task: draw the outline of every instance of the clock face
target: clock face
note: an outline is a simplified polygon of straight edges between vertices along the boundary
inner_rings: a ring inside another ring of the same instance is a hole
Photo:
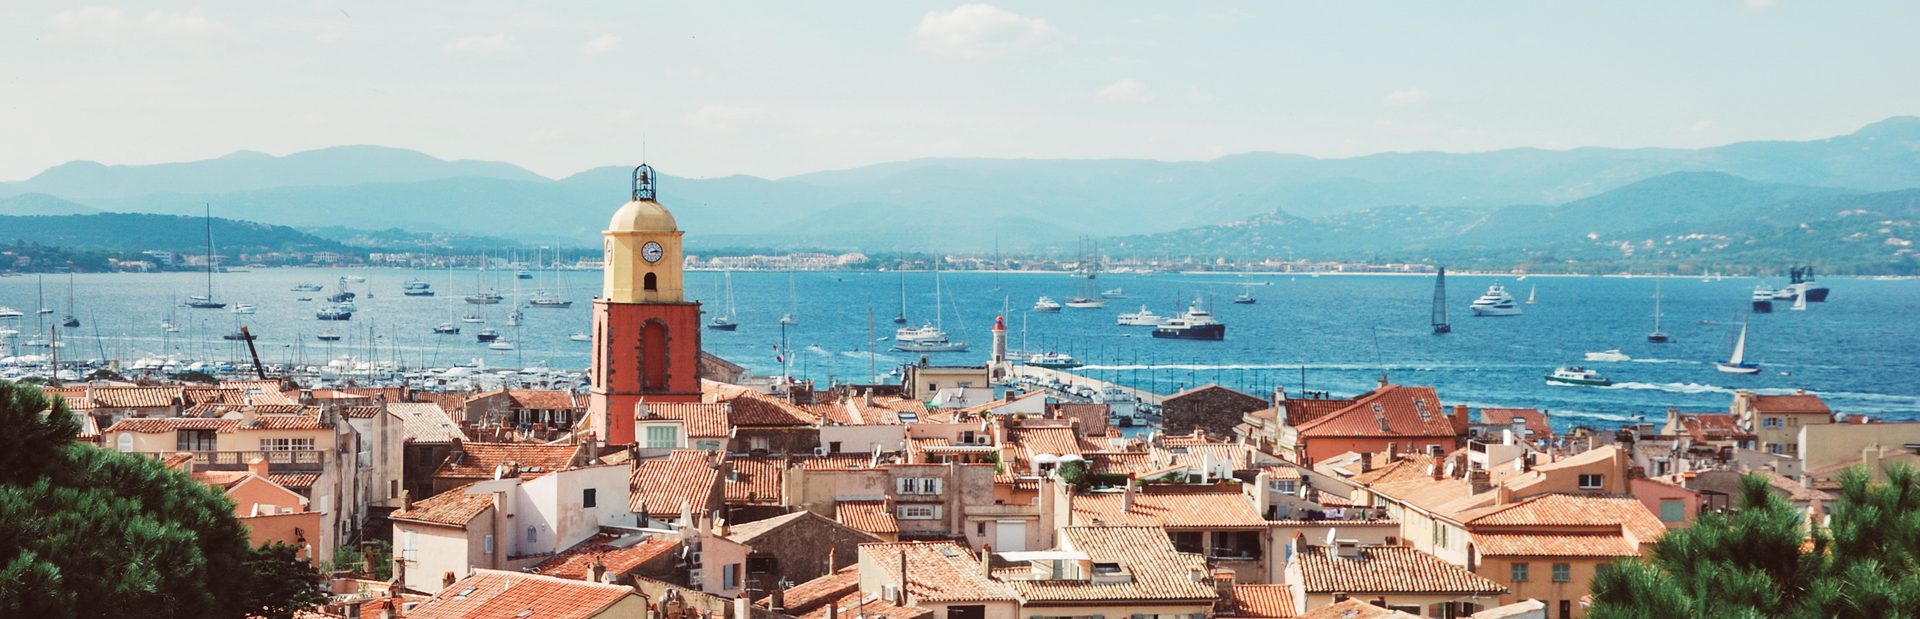
[[[649,242],[645,244],[642,249],[642,255],[643,259],[650,263],[655,263],[663,258],[664,251],[661,245],[657,242]]]

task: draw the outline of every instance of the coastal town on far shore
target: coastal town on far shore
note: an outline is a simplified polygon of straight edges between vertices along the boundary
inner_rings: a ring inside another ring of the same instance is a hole
[[[1003,323],[986,355],[920,357],[887,380],[824,383],[752,372],[701,347],[710,320],[685,287],[686,271],[850,269],[870,262],[864,254],[689,258],[681,229],[649,165],[638,166],[624,205],[611,187],[610,222],[599,238],[572,240],[605,252],[567,265],[603,273],[584,332],[592,360],[581,382],[307,384],[258,363],[226,372],[35,377],[30,384],[78,418],[77,443],[149,459],[226,497],[253,545],[285,543],[324,572],[324,600],[293,615],[306,618],[991,619],[1579,618],[1594,608],[1594,579],[1619,562],[1647,557],[1664,536],[1749,507],[1743,485],[1759,479],[1813,541],[1851,474],[1884,479],[1887,471],[1920,463],[1920,425],[1838,409],[1810,391],[1737,389],[1714,408],[1667,406],[1665,414],[1611,428],[1556,421],[1538,402],[1456,403],[1444,390],[1383,371],[1371,389],[1354,393],[1291,390],[1251,393],[1212,383],[1163,394],[1099,381],[1010,355]],[[154,257],[213,272],[198,256]],[[1379,270],[1428,274],[1425,265],[1393,265]],[[438,267],[409,256],[382,264]],[[1343,271],[1339,265],[1301,264],[1301,271]],[[1192,268],[1245,272],[1227,261]],[[1149,262],[1104,267],[1151,271]],[[1178,328],[1204,329],[1197,314]],[[1066,261],[1031,268],[1074,270]]]

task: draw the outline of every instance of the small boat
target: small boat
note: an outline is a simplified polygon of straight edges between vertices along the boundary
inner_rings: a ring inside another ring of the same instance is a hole
[[[797,319],[790,313],[788,314],[783,314],[779,320],[778,323],[782,325],[789,326],[797,324]]]
[[[1589,352],[1585,353],[1585,360],[1599,362],[1625,362],[1630,360],[1630,357],[1616,348],[1598,352]]]
[[[331,329],[327,330],[324,330],[316,335],[316,338],[321,341],[338,341],[343,337]]]
[[[71,315],[66,315],[60,324],[62,327],[71,328],[76,328],[81,326],[81,322],[75,317]]]
[[[1716,363],[1716,369],[1722,373],[1756,375],[1761,371],[1761,367],[1757,364],[1745,360],[1745,349],[1748,324],[1743,321],[1730,356],[1726,362]]]
[[[418,279],[410,279],[403,283],[403,295],[408,296],[436,296],[429,283]]]
[[[347,306],[336,304],[332,304],[323,307],[316,311],[316,317],[318,320],[331,321],[339,321],[350,320],[353,314],[353,309]]]
[[[1593,370],[1579,367],[1562,367],[1545,376],[1546,383],[1550,385],[1597,386],[1611,386],[1614,382],[1602,376]]]
[[[1137,313],[1125,313],[1119,314],[1116,320],[1116,324],[1123,326],[1156,326],[1160,324],[1162,318],[1143,305]]]
[[[449,322],[444,322],[433,327],[432,332],[436,334],[449,335],[456,335],[461,332],[461,328]]]
[[[1530,286],[1529,293],[1525,303],[1529,305],[1537,303],[1535,294],[1537,290],[1537,286]]]
[[[1753,292],[1751,299],[1751,307],[1753,313],[1771,313],[1773,309],[1773,292],[1765,286],[1761,285],[1756,287]]]
[[[505,297],[494,291],[489,290],[474,293],[465,297],[466,302],[472,304],[480,304],[487,305],[500,303]]]
[[[206,242],[207,246],[206,263],[206,273],[207,295],[190,296],[186,307],[200,309],[221,309],[226,307],[225,303],[213,300],[213,276],[216,266],[212,235],[212,222],[209,203],[207,207],[206,226]],[[49,313],[43,309],[42,313]]]
[[[467,314],[460,317],[461,322],[470,323],[480,323],[484,322],[484,318],[482,316],[475,314]]]
[[[11,307],[0,306],[0,319],[9,318],[17,318],[25,315],[24,313]]]
[[[1032,354],[1025,359],[1025,364],[1029,366],[1053,369],[1067,369],[1083,366],[1082,362],[1068,354],[1056,352]]]
[[[904,278],[904,272],[902,272],[899,277],[900,298],[901,298],[900,310],[893,319],[894,324],[903,325],[907,324],[908,320],[905,314],[907,309],[907,303],[906,290]]]
[[[246,331],[238,331],[221,336],[223,339],[231,341],[247,341],[257,339],[257,335],[252,334]]]
[[[1470,305],[1470,309],[1477,316],[1512,316],[1519,315],[1523,312],[1515,303],[1514,299],[1500,284],[1493,284],[1487,292],[1478,298]]]
[[[1662,331],[1660,326],[1661,320],[1661,296],[1658,282],[1656,282],[1656,292],[1654,296],[1655,303],[1654,310],[1654,319],[1653,328],[1647,336],[1647,341],[1651,343],[1666,343],[1670,342],[1670,337],[1666,332]]]
[[[510,341],[500,340],[495,340],[488,344],[489,349],[497,351],[505,351],[514,350],[514,345]]]
[[[171,321],[166,321],[161,324],[161,328],[164,332],[173,333],[180,331],[180,327],[175,323]]]
[[[512,326],[519,326],[522,322],[524,316],[521,310],[517,308],[515,308],[508,313],[506,319],[507,325]]]
[[[1068,299],[1065,303],[1065,307],[1077,309],[1097,309],[1105,307],[1104,301],[1097,298],[1077,296]]]
[[[309,296],[302,296],[296,298],[297,301],[304,302],[309,302],[313,300],[313,298]]]
[[[1186,311],[1177,317],[1171,318],[1157,325],[1151,335],[1156,338],[1169,339],[1223,340],[1227,326],[1214,318],[1209,311],[1201,307],[1201,300],[1197,298]]]
[[[968,343],[963,341],[952,341],[943,327],[943,313],[940,302],[942,297],[941,279],[936,269],[935,276],[935,293],[936,321],[931,324],[926,324],[919,328],[902,327],[896,330],[895,342],[891,349],[895,351],[906,352],[965,352],[968,348]]]
[[[1062,306],[1060,304],[1049,297],[1041,296],[1035,303],[1030,311],[1042,313],[1056,313],[1060,311]]]
[[[709,329],[727,331],[733,331],[737,330],[738,324],[728,316],[722,315],[718,315],[711,318],[705,326]]]
[[[516,271],[515,275],[516,279],[523,280],[530,280],[534,278],[532,272],[526,269],[521,269]]]
[[[591,342],[592,340],[591,336],[585,332],[575,332],[569,336],[569,341],[580,342]]]
[[[1445,267],[1438,267],[1436,281],[1433,298],[1431,327],[1434,334],[1448,334],[1451,330],[1447,315],[1445,284]]]
[[[789,311],[781,316],[778,323],[784,326],[791,326],[797,324],[797,290],[793,271],[789,271],[789,298],[790,302]]]
[[[1235,304],[1254,304],[1258,301],[1246,291],[1232,298],[1231,302]]]
[[[1121,288],[1112,288],[1101,292],[1101,297],[1109,299],[1114,299],[1125,298],[1124,290]]]
[[[476,333],[476,338],[478,342],[491,342],[497,340],[500,335],[499,331],[491,328],[484,328]]]
[[[564,299],[555,294],[544,291],[538,291],[529,296],[528,301],[528,306],[539,308],[559,309],[570,308],[572,303],[571,300]]]
[[[300,283],[292,287],[291,290],[297,292],[318,292],[324,290],[324,287],[318,284],[306,283]]]
[[[364,283],[368,280],[364,276],[356,275],[349,275],[341,278],[342,281],[353,283]]]
[[[237,314],[253,314],[257,313],[257,306],[253,304],[240,303],[239,304],[235,304],[228,310],[232,313]]]

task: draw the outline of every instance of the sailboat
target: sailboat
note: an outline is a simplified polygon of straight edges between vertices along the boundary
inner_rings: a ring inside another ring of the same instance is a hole
[[[451,298],[447,299],[447,308],[448,320],[435,326],[432,330],[434,334],[449,335],[458,335],[461,331],[460,327],[455,324],[453,318],[453,303]],[[448,290],[451,290],[453,286],[453,273],[450,261],[447,268]]]
[[[708,322],[707,327],[714,330],[733,331],[737,329],[738,325],[734,318],[735,312],[733,288],[731,280],[731,269],[724,273],[726,310],[724,314],[715,316]]]
[[[1790,308],[1791,311],[1806,311],[1807,307],[1808,294],[1801,292],[1795,295],[1795,299],[1794,303]]]
[[[164,332],[171,333],[178,332],[180,329],[176,321],[174,297],[171,293],[168,313],[166,319],[160,324],[161,328]]]
[[[1248,265],[1244,265],[1241,275],[1243,285],[1241,293],[1230,301],[1235,304],[1253,304],[1257,302],[1257,299],[1251,295],[1251,283],[1246,280],[1247,271],[1250,267],[1250,260]]]
[[[572,301],[564,298],[556,293],[550,292],[544,287],[537,291],[528,298],[529,307],[542,308],[563,309],[571,307]],[[557,272],[558,258],[557,249],[550,274],[553,279],[553,284],[557,290],[560,286],[559,277]],[[536,268],[540,260],[539,255],[536,252]]]
[[[67,328],[76,328],[81,326],[81,322],[74,314],[75,307],[74,298],[74,293],[73,272],[69,269],[69,297],[67,311],[60,325]]]
[[[1535,294],[1538,287],[1530,285],[1529,294],[1524,304],[1536,304],[1536,298]]]
[[[1658,282],[1656,280],[1656,292],[1654,296],[1655,303],[1653,317],[1654,319],[1652,331],[1647,335],[1647,341],[1651,343],[1666,343],[1670,341],[1670,336],[1660,328],[1661,318],[1661,296]]]
[[[1446,305],[1445,278],[1445,268],[1439,266],[1433,295],[1432,314],[1432,329],[1434,334],[1444,334],[1451,332],[1451,327],[1448,321]]]
[[[963,341],[950,341],[948,333],[943,330],[943,309],[941,303],[941,280],[936,269],[935,280],[936,322],[917,328],[904,327],[897,330],[893,350],[904,352],[965,352],[969,345]]]
[[[210,204],[206,204],[206,243],[207,247],[206,262],[206,269],[207,291],[205,296],[190,296],[187,306],[191,308],[202,309],[220,309],[225,308],[227,304],[213,300],[213,277],[215,266],[210,208]]]
[[[54,310],[46,306],[44,299],[44,276],[39,276],[38,281],[38,289],[39,299],[38,308],[35,312],[39,315],[53,314]]]
[[[1719,372],[1734,374],[1757,374],[1762,370],[1759,365],[1745,360],[1745,349],[1748,326],[1747,322],[1743,321],[1732,351],[1731,355],[1727,361],[1716,364],[1716,368]]]
[[[793,272],[789,270],[789,287],[790,305],[789,312],[783,315],[779,320],[779,324],[788,326],[797,324],[796,312],[797,306],[797,296],[796,292]]]
[[[901,304],[900,312],[893,318],[893,323],[904,325],[908,321],[905,315],[907,306],[907,299],[904,276],[904,270],[899,275],[899,284]]]

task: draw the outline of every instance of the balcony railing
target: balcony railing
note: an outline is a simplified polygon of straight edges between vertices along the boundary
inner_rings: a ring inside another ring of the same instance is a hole
[[[327,464],[327,452],[323,450],[297,450],[277,451],[224,451],[154,452],[146,454],[160,459],[178,453],[191,453],[194,457],[195,470],[247,470],[251,461],[264,458],[271,472],[318,472],[324,470]]]

